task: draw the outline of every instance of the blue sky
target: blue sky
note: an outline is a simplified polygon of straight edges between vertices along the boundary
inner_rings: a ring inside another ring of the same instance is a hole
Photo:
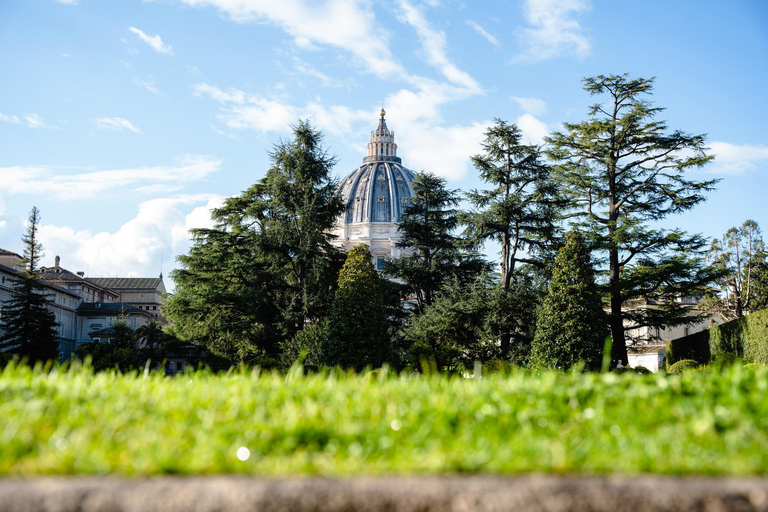
[[[716,160],[696,177],[723,179],[704,205],[664,223],[715,237],[750,217],[768,230],[768,130],[764,127],[768,106],[768,3],[761,0],[728,2],[696,0],[625,2],[602,0],[523,0],[500,2],[434,0],[155,0],[2,0],[0,10],[0,247],[21,252],[25,218],[33,204],[41,210],[45,266],[58,254],[64,267],[94,275],[157,275],[162,258],[166,275],[189,246],[187,229],[209,224],[208,210],[261,178],[269,165],[268,151],[279,138],[290,136],[289,124],[307,118],[325,133],[327,147],[338,157],[337,176],[359,166],[383,101],[405,166],[446,176],[452,188],[481,188],[468,157],[478,152],[483,132],[495,117],[518,123],[530,142],[540,143],[549,130],[583,119],[593,100],[581,88],[582,77],[626,72],[636,77],[657,77],[653,99],[672,128],[706,135]]]

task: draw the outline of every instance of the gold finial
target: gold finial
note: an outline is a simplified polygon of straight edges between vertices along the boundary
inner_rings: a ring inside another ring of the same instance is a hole
[[[380,116],[383,118],[384,117],[386,113],[384,109],[382,108],[380,112]]]

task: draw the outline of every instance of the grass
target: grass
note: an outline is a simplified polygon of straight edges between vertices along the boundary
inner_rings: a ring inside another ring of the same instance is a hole
[[[94,373],[88,369],[42,371],[10,365],[0,375],[0,475],[77,474],[117,473],[127,475],[240,473],[273,476],[297,475],[420,474],[455,472],[512,473],[528,472],[710,474],[768,474],[768,370],[733,367],[718,373],[685,373],[679,376],[621,374],[578,374],[514,372],[476,380],[443,377],[328,374],[303,376],[296,370],[287,375],[257,373],[216,375],[204,372],[168,378],[155,374]]]

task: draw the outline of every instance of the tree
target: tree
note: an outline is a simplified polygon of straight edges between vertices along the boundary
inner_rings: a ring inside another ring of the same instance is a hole
[[[412,183],[414,195],[403,213],[399,227],[401,239],[397,246],[413,251],[412,255],[402,257],[385,262],[384,272],[401,279],[405,284],[409,295],[416,298],[417,313],[421,313],[434,302],[435,295],[448,281],[470,282],[487,266],[477,254],[473,245],[453,234],[458,225],[458,212],[455,208],[459,201],[458,192],[447,189],[445,180],[431,173],[417,173]]]
[[[178,258],[183,267],[173,273],[178,288],[164,308],[183,340],[198,341],[215,353],[238,361],[263,364],[277,364],[281,341],[290,339],[308,323],[316,322],[328,314],[343,256],[331,244],[332,236],[328,233],[345,207],[337,194],[330,173],[335,160],[321,148],[322,135],[303,121],[293,128],[294,139],[278,143],[271,154],[272,164],[265,177],[238,196],[227,199],[222,207],[212,211],[215,228],[193,230],[194,244],[188,255]]]
[[[712,190],[716,182],[687,180],[684,172],[704,166],[712,157],[706,154],[704,135],[692,135],[679,131],[667,133],[667,123],[655,119],[662,110],[641,97],[651,93],[654,79],[631,79],[626,75],[600,76],[584,79],[585,88],[591,95],[608,94],[608,103],[593,105],[589,111],[589,118],[579,123],[565,123],[565,132],[556,132],[546,139],[551,147],[547,154],[557,163],[556,170],[560,183],[582,216],[581,226],[591,235],[590,245],[607,256],[607,281],[604,288],[609,297],[609,320],[613,342],[612,359],[627,364],[625,330],[642,326],[662,327],[690,322],[689,314],[673,300],[701,289],[716,277],[716,271],[705,266],[702,252],[707,242],[699,235],[689,235],[682,230],[653,227],[668,216],[689,210],[704,200],[704,192]],[[639,298],[654,299],[663,306],[657,309],[624,308],[627,302]]]
[[[26,233],[22,239],[24,246],[24,260],[25,270],[17,276],[13,284],[11,298],[3,304],[2,319],[4,326],[4,333],[0,339],[0,350],[8,352],[28,360],[30,364],[58,359],[58,338],[56,328],[57,324],[54,313],[49,309],[50,300],[48,288],[39,280],[37,273],[38,264],[44,249],[37,239],[40,219],[39,210],[34,206],[29,215]]]
[[[741,227],[729,229],[722,238],[713,240],[710,249],[710,257],[714,265],[722,271],[723,275],[720,283],[725,293],[725,300],[723,304],[727,317],[743,317],[744,311],[753,307],[755,300],[755,292],[760,290],[754,289],[755,278],[760,278],[761,255],[765,252],[761,231],[756,222],[748,219]]]
[[[408,351],[412,364],[418,365],[425,360],[433,362],[436,370],[472,370],[475,361],[485,362],[497,358],[499,354],[498,348],[489,323],[495,305],[496,293],[495,279],[486,274],[469,283],[452,282],[447,284],[437,293],[434,303],[426,308],[424,314],[412,316],[404,330],[404,337],[410,344]]]
[[[516,125],[497,119],[495,125],[485,130],[486,137],[482,144],[483,153],[472,157],[473,164],[478,169],[481,180],[494,186],[489,190],[472,190],[467,197],[476,210],[465,215],[463,221],[467,226],[466,235],[482,245],[487,239],[500,243],[501,265],[501,300],[505,301],[516,275],[515,271],[518,264],[528,264],[543,267],[541,255],[557,245],[557,219],[565,203],[558,196],[550,167],[542,162],[540,150],[537,146],[523,144],[521,132]],[[504,326],[500,335],[502,358],[509,354],[512,333],[509,326]]]
[[[321,345],[321,359],[324,364],[331,366],[352,367],[358,371],[368,366],[377,368],[390,359],[390,343],[384,309],[384,303],[379,282],[380,278],[373,265],[371,252],[366,244],[359,244],[351,249],[339,274],[338,285],[329,318],[326,341]]]
[[[567,234],[565,244],[558,252],[553,267],[548,293],[541,308],[531,351],[531,361],[533,366],[550,369],[568,369],[579,362],[584,360],[586,370],[600,370],[605,340],[608,333],[606,315],[603,309],[600,293],[596,284],[589,250],[579,232],[574,229]]]
[[[125,317],[119,317],[105,334],[107,340],[84,344],[75,350],[76,355],[83,360],[89,355],[94,370],[101,371],[112,369],[117,369],[121,371],[127,371],[135,367],[142,365],[146,362],[138,359],[138,355],[135,332],[130,327]]]

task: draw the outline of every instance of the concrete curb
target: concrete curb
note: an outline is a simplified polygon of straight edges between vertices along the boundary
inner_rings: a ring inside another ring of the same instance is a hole
[[[113,477],[49,477],[25,479],[0,479],[0,512],[159,512],[192,511],[196,512],[317,511],[346,512],[357,511],[418,512],[445,511],[580,511],[616,512],[625,511],[768,511],[768,478],[677,478],[657,476],[583,477],[535,475],[514,477],[494,476],[377,477],[341,479],[303,478],[278,480],[232,476],[195,477],[161,477],[142,479],[129,479]]]

